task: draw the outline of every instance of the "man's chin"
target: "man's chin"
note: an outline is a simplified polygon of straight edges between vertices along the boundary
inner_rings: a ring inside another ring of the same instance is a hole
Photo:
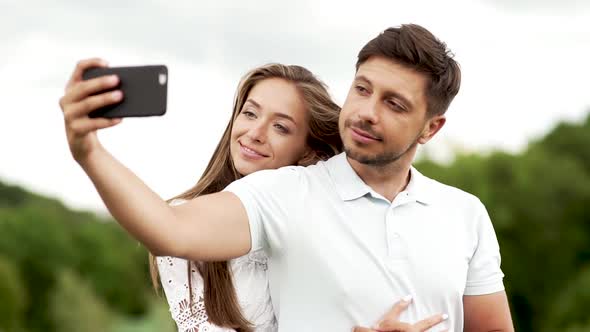
[[[384,166],[396,161],[402,156],[400,155],[384,154],[380,154],[358,151],[362,149],[346,147],[345,145],[344,150],[347,157],[361,164],[369,166]]]
[[[345,146],[344,151],[347,157],[358,162],[362,164],[371,165],[373,164],[373,160],[375,160],[377,156],[361,151],[360,152],[358,148],[352,148],[346,147]]]

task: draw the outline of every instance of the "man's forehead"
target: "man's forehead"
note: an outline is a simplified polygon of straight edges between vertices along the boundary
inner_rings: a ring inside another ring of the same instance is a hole
[[[425,75],[405,66],[384,58],[378,57],[372,57],[359,66],[355,76],[355,81],[361,81],[370,84],[377,89],[403,94],[403,96],[415,104],[424,94],[427,79]]]

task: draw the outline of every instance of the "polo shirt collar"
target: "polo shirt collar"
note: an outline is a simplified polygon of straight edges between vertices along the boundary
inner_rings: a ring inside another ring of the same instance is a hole
[[[335,188],[341,199],[345,201],[353,200],[365,196],[368,192],[377,197],[381,197],[361,179],[349,163],[345,153],[343,152],[326,161],[326,165],[335,186]],[[424,176],[413,167],[410,170],[411,176],[410,181],[404,191],[408,194],[408,198],[428,205],[431,201],[428,188],[428,183],[429,179]]]
[[[326,164],[331,177],[335,185],[336,190],[343,201],[353,200],[362,197],[373,190],[367,185],[363,181],[354,170],[348,161],[345,152],[343,152],[327,161]]]
[[[410,173],[411,175],[410,180],[405,190],[408,194],[409,197],[423,204],[427,205],[433,203],[432,197],[435,195],[432,195],[432,191],[429,185],[431,180],[422,174],[416,169],[412,166],[410,169]]]

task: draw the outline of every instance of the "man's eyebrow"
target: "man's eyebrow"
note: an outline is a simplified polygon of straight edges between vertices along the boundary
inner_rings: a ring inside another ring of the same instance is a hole
[[[362,75],[359,75],[354,78],[355,81],[361,81],[367,84],[372,85],[371,81],[369,79]]]
[[[386,98],[393,97],[398,99],[402,101],[402,103],[406,105],[406,107],[413,108],[413,103],[407,98],[401,94],[395,91],[391,90],[385,90],[384,94]],[[361,81],[369,85],[370,86],[372,86],[372,82],[366,77],[363,75],[357,75],[354,80],[357,81]]]
[[[287,114],[279,112],[271,112],[272,116],[273,116],[286,119],[292,122],[296,125],[297,125],[297,123],[294,119],[294,118]],[[248,98],[245,103],[251,104],[255,107],[259,109],[262,109],[261,105],[257,102],[251,98]]]

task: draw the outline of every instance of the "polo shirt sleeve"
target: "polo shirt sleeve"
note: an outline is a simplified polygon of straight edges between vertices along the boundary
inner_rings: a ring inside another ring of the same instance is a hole
[[[478,241],[473,255],[469,263],[466,286],[464,295],[483,295],[498,292],[504,290],[503,279],[504,275],[500,268],[501,260],[499,246],[493,226],[489,216],[485,208],[482,203],[478,201],[478,205],[476,221],[476,229]]]
[[[291,211],[295,202],[299,201],[296,197],[300,175],[297,167],[285,167],[275,170],[263,170],[251,174],[230,184],[223,190],[236,194],[246,210],[249,222],[251,241],[251,251],[268,248],[272,250],[279,250],[284,247],[285,238],[287,234],[287,219],[293,215]]]

